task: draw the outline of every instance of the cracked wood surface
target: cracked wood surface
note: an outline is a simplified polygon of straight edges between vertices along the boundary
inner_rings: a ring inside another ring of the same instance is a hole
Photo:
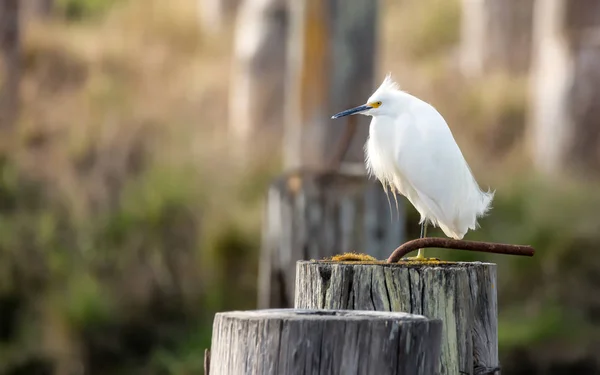
[[[440,318],[443,322],[441,374],[470,374],[474,375],[493,374],[498,367],[496,269],[495,264],[475,262],[446,263],[430,266],[422,264],[391,264],[337,263],[322,261],[301,261],[297,263],[296,281],[295,308],[393,311],[420,314],[432,318]]]
[[[281,375],[311,374],[316,375],[428,375],[435,374],[439,365],[442,330],[442,322],[438,319],[430,319],[423,316],[394,312],[319,310],[272,309],[268,310],[243,311],[218,313],[214,318],[210,365],[210,375],[276,374]]]

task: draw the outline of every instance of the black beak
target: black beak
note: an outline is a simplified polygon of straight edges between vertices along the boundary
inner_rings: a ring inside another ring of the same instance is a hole
[[[343,111],[332,116],[331,118],[334,119],[340,118],[345,116],[352,115],[371,109],[372,109],[372,107],[368,105],[362,105],[357,107]]]

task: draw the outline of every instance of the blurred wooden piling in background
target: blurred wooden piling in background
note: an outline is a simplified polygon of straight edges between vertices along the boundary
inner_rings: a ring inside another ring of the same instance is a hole
[[[437,374],[439,359],[442,324],[439,319],[431,319],[421,316],[398,313],[282,309],[217,313],[214,320],[209,375],[269,375],[273,374],[284,375],[306,374],[319,375],[428,375]]]
[[[11,131],[18,116],[19,108],[21,65],[21,40],[20,19],[20,9],[21,5],[19,0],[0,0],[0,131],[4,132]]]
[[[441,363],[441,374],[467,374],[471,375],[494,374],[499,369],[496,276],[496,264],[473,262],[466,263],[446,262],[430,265],[422,263],[374,263],[301,261],[297,264],[295,307],[301,309],[366,310],[408,312],[442,320],[444,327],[442,338]]]
[[[247,151],[265,147],[269,155],[277,155],[283,132],[283,127],[285,104],[284,84],[286,73],[287,40],[289,24],[289,6],[287,0],[241,0],[235,20],[234,41],[230,81],[228,130],[237,145],[234,149],[241,161],[247,158]]]
[[[335,154],[335,146],[343,135],[349,119],[331,121],[331,116],[339,111],[364,103],[375,87],[375,67],[377,51],[376,33],[378,21],[378,3],[370,0],[356,0],[349,2],[341,2],[337,0],[305,0],[290,2],[290,26],[288,46],[287,99],[284,139],[284,164],[286,168],[314,167],[323,168]],[[369,119],[358,115],[356,133],[343,161],[363,165],[363,146],[367,136]]]
[[[367,180],[364,175],[339,172],[307,172],[292,172],[281,176],[269,189],[263,227],[263,241],[259,269],[258,304],[259,308],[278,307],[289,307],[293,306],[296,264],[298,260],[320,259],[348,251],[365,252],[379,259],[385,259],[402,240],[404,220],[395,213],[392,221],[389,204],[379,184]]]
[[[524,74],[528,72],[531,58],[532,21],[534,4],[535,0],[462,0],[462,9],[460,57],[460,64],[463,75],[470,77],[479,77],[492,72],[501,72],[517,74]]]
[[[20,0],[22,8],[22,12],[25,16],[34,17],[41,19],[48,18],[51,16],[55,6],[55,0]]]
[[[534,163],[538,169],[546,173],[556,175],[577,173],[588,178],[591,173],[597,175],[600,168],[600,84],[600,2],[593,0],[548,0],[537,2],[534,23],[534,58],[532,71],[531,88],[530,132]]]
[[[263,242],[259,271],[259,308],[278,307],[291,307],[293,303],[296,260],[319,259],[348,251],[365,252],[379,258],[385,258],[404,238],[403,206],[400,201],[398,214],[393,199],[390,204],[380,184],[367,178],[364,166],[364,144],[367,138],[369,118],[360,116],[334,121],[330,119],[334,113],[364,103],[375,88],[376,37],[378,4],[369,0],[358,0],[342,4],[334,0],[303,0],[290,3],[290,14],[287,67],[286,113],[283,144],[285,173],[270,185],[265,213]],[[356,126],[354,132],[347,132],[352,120]]]
[[[199,23],[204,33],[215,35],[223,31],[227,21],[233,19],[239,6],[240,2],[245,0],[196,0]]]

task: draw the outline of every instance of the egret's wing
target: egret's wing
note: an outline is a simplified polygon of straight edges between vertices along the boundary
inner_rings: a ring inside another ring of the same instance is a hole
[[[418,195],[422,204],[434,217],[448,225],[452,225],[452,213],[456,211],[458,202],[457,197],[465,178],[465,168],[469,172],[461,152],[444,120],[434,108],[428,105],[422,105],[410,114],[399,119],[399,126],[404,130],[398,140],[396,151],[396,165],[405,182],[410,185]]]

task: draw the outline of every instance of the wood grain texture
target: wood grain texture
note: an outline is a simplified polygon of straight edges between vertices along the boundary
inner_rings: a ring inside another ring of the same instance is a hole
[[[259,268],[259,277],[258,308],[265,308],[293,307],[296,261],[308,259],[321,259],[343,252],[369,248],[369,254],[378,259],[384,259],[403,239],[403,207],[400,206],[400,218],[393,206],[393,221],[389,203],[379,182],[367,180],[366,176],[347,173],[292,172],[282,176],[272,184],[269,190],[263,227],[263,238]]]
[[[442,342],[441,374],[494,374],[494,369],[498,368],[496,266],[488,263],[443,263],[438,266],[430,266],[415,264],[371,264],[337,263],[318,261],[300,261],[297,265],[295,308],[366,310],[407,312],[441,319],[444,323]]]
[[[389,312],[274,309],[264,310],[217,313],[214,320],[211,350],[210,375],[254,374],[285,375],[307,374],[316,375],[428,375],[435,374],[439,365],[442,324],[439,319],[429,319],[422,316]]]

